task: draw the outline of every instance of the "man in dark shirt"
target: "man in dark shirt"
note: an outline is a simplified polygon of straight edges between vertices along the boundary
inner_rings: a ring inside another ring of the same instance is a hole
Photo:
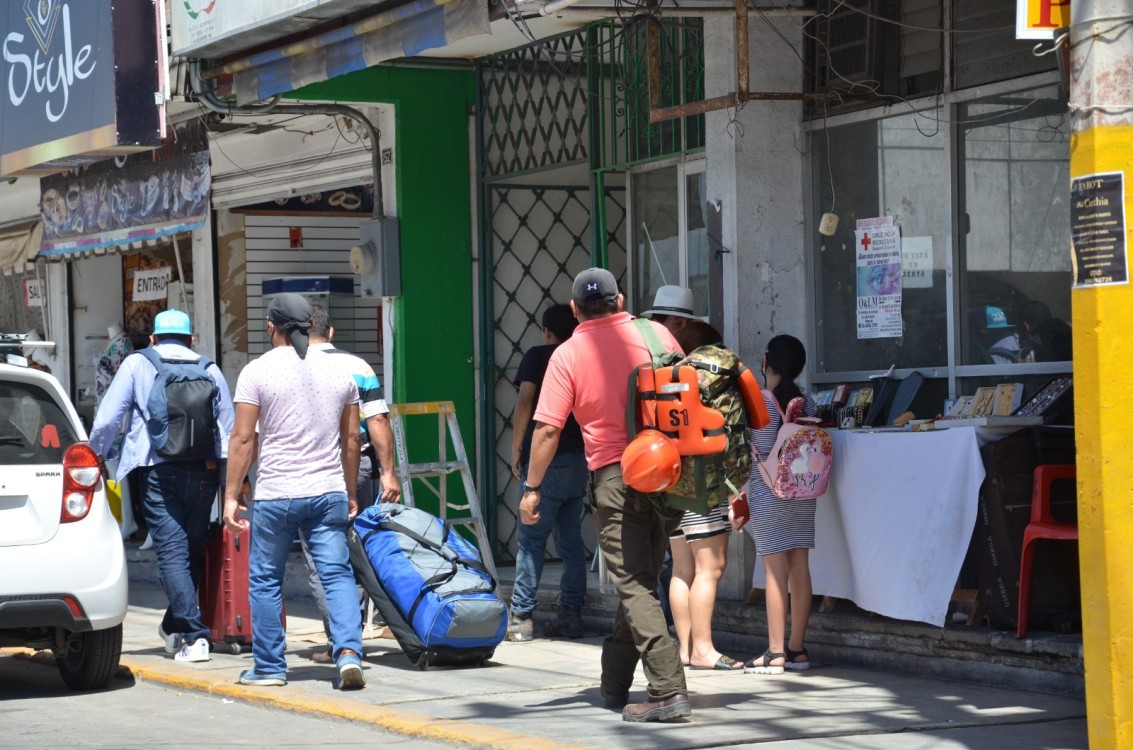
[[[544,634],[551,637],[582,638],[581,608],[586,589],[585,552],[581,534],[581,521],[588,478],[581,433],[578,423],[571,416],[562,432],[558,448],[541,484],[541,519],[534,525],[519,524],[516,574],[507,639],[511,641],[529,641],[534,637],[532,615],[537,603],[537,590],[543,567],[547,540],[554,531],[556,549],[563,562],[558,619],[545,625]],[[521,480],[525,477],[535,423],[532,418],[551,355],[560,343],[570,337],[577,323],[568,305],[558,304],[547,308],[542,317],[544,345],[532,347],[521,360],[515,379],[519,392],[513,415],[513,440],[511,466],[514,476]]]

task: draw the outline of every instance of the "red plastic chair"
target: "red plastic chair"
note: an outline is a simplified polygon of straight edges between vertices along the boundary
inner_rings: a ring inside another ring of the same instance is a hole
[[[1079,538],[1077,525],[1057,522],[1051,515],[1050,502],[1051,487],[1054,481],[1076,478],[1076,465],[1040,465],[1035,468],[1032,499],[1031,520],[1024,532],[1020,569],[1019,592],[1017,616],[1017,638],[1026,636],[1034,550],[1033,543],[1040,539],[1075,541]]]

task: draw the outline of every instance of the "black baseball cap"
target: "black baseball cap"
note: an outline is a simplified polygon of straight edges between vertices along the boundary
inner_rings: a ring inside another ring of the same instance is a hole
[[[309,339],[308,334],[311,315],[311,309],[307,299],[297,293],[283,293],[274,297],[269,305],[268,312],[268,318],[277,328],[285,333],[301,359],[305,358],[307,352]]]
[[[605,269],[594,267],[582,271],[575,277],[572,288],[572,300],[579,305],[597,302],[609,302],[615,300],[619,293],[616,280],[612,273]]]

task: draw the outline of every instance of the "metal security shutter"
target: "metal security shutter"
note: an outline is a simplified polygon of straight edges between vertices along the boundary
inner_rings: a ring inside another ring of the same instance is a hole
[[[358,242],[359,226],[367,217],[343,216],[327,216],[323,217],[272,215],[245,215],[248,311],[248,336],[249,354],[254,357],[264,352],[268,346],[266,330],[266,304],[262,296],[262,281],[267,278],[328,275],[352,277],[348,260],[349,249]],[[379,334],[381,298],[361,298],[357,279],[352,307],[345,318],[341,310],[332,311],[333,325],[344,334],[352,331],[352,336],[340,336],[336,341],[370,363],[380,375],[382,360]],[[302,247],[291,248],[292,229],[298,229],[302,235]]]

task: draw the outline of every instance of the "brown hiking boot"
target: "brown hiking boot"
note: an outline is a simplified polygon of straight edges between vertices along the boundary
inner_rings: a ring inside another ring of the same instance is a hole
[[[681,693],[662,700],[655,700],[651,699],[641,703],[627,704],[623,710],[623,720],[630,722],[657,722],[668,721],[689,716],[691,712],[691,707],[686,694]]]
[[[584,633],[580,609],[560,608],[558,614],[558,620],[544,623],[544,636],[551,638],[563,638],[576,639],[584,637]]]

